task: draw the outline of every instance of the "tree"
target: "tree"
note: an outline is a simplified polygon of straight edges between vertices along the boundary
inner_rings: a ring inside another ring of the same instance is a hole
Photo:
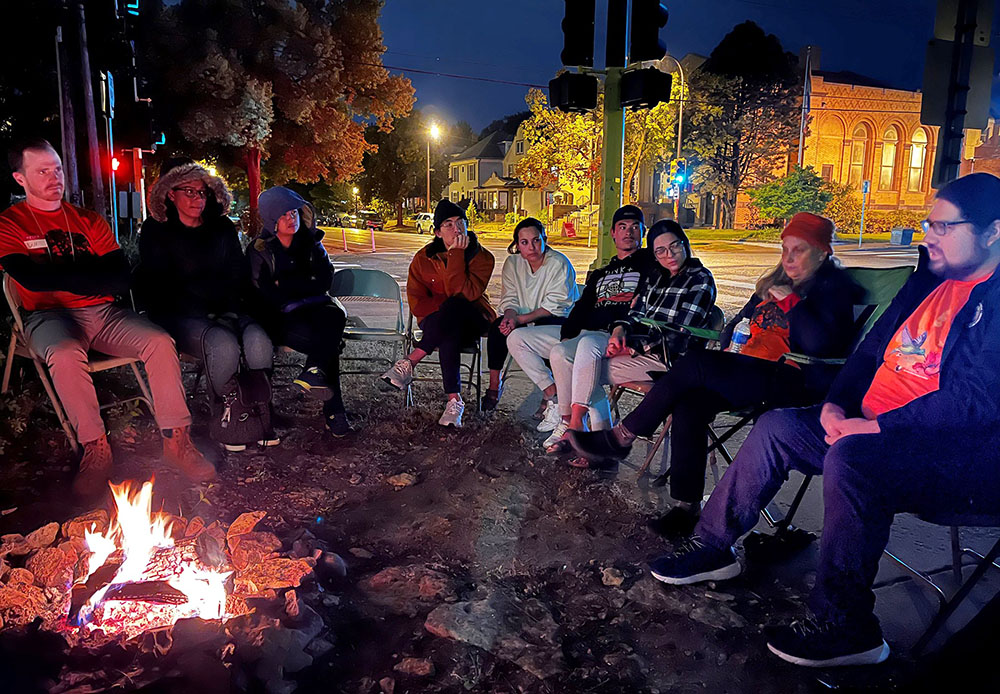
[[[272,182],[332,180],[344,181],[360,172],[363,154],[375,147],[365,140],[365,120],[383,132],[391,130],[394,119],[408,114],[413,102],[413,88],[405,78],[389,75],[380,62],[384,49],[377,21],[381,0],[298,0],[294,3],[277,0],[184,0],[173,4],[162,0],[147,5],[140,17],[140,71],[145,75],[162,123],[175,124],[173,135],[193,147],[216,147],[224,161],[241,164],[247,172],[252,213],[261,185],[261,171]]]
[[[746,22],[735,27],[720,43],[691,79],[691,94],[694,107],[685,143],[696,152],[700,162],[694,182],[701,191],[718,195],[723,205],[722,226],[731,226],[734,219],[737,193],[745,187],[758,185],[771,180],[794,145],[799,127],[797,60],[792,54],[784,52],[777,37],[767,34],[753,22]]]
[[[540,188],[559,183],[582,187],[589,186],[598,175],[600,164],[599,147],[601,129],[600,104],[598,109],[589,113],[567,113],[548,107],[545,95],[539,89],[531,89],[525,98],[532,116],[524,121],[525,152],[517,167],[517,175],[527,185]]]
[[[623,193],[630,196],[643,164],[655,164],[671,159],[676,153],[675,145],[677,112],[677,100],[682,98],[680,80],[675,80],[672,85],[670,102],[658,104],[650,109],[630,109],[625,112],[624,167]]]
[[[797,212],[809,212],[817,214],[823,214],[834,195],[828,188],[826,183],[811,166],[803,168],[796,166],[783,178],[769,182],[748,191],[751,203],[757,210],[762,218],[768,220],[788,220]]]

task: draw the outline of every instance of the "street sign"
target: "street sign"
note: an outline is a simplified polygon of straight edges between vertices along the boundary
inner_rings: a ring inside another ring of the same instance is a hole
[[[118,213],[121,218],[126,219],[141,219],[141,196],[139,192],[118,191]]]
[[[862,183],[862,192],[865,194],[869,193],[871,184],[870,180],[864,180]]]

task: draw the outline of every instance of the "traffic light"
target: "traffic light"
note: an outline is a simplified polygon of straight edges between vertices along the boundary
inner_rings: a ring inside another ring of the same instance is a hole
[[[673,161],[673,182],[680,187],[683,187],[687,182],[687,164],[686,159],[682,158]]]
[[[592,110],[597,107],[598,93],[598,81],[596,76],[565,72],[549,81],[549,88],[550,102],[552,106],[567,112]]]
[[[581,66],[592,67],[594,60],[594,44],[596,0],[565,0],[566,8],[564,18],[561,24],[564,35],[564,48],[560,55],[563,66]]]
[[[672,76],[653,67],[640,69],[630,69],[623,73],[621,81],[621,103],[623,107],[642,108],[650,108],[661,102],[669,102],[671,93]]]
[[[111,169],[113,172],[117,172],[120,166],[120,162],[118,158],[112,155],[110,163]]]
[[[669,14],[667,8],[660,4],[659,0],[632,0],[630,46],[629,56],[631,62],[636,62],[652,60],[660,60],[666,54],[666,44],[659,39],[659,30],[667,24]]]

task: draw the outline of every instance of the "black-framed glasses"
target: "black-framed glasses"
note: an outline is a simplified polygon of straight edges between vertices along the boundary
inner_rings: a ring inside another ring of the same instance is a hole
[[[665,247],[664,246],[654,247],[653,252],[655,257],[664,257],[669,254],[672,255],[681,255],[684,251],[684,246],[683,241],[677,240]]]
[[[971,220],[941,221],[933,221],[928,219],[924,219],[920,223],[922,230],[926,233],[933,231],[936,236],[945,236],[949,234],[953,227],[964,224],[972,224]]]
[[[173,189],[173,191],[178,192],[182,194],[189,199],[195,199],[197,198],[206,199],[208,194],[208,190],[204,188],[201,189],[197,189],[189,187],[178,187]]]

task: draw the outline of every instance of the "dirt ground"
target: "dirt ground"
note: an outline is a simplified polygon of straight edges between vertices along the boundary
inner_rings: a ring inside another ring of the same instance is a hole
[[[219,482],[193,489],[159,463],[159,439],[148,414],[119,408],[108,415],[119,478],[145,479],[155,471],[159,501],[168,512],[231,520],[244,510],[267,510],[263,525],[277,532],[306,527],[347,561],[347,579],[314,587],[306,593],[333,633],[334,648],[295,676],[301,692],[592,692],[596,693],[803,692],[822,690],[813,672],[786,665],[769,654],[759,634],[763,624],[800,613],[811,575],[782,576],[780,569],[758,568],[729,584],[668,589],[650,578],[644,563],[668,546],[645,529],[645,521],[660,505],[660,494],[636,490],[633,474],[614,477],[575,469],[544,454],[530,416],[539,401],[524,377],[512,378],[497,413],[487,416],[467,412],[466,427],[457,431],[439,429],[439,384],[418,383],[416,407],[404,409],[402,395],[380,391],[372,376],[345,376],[345,392],[356,433],[336,440],[323,431],[319,403],[293,391],[290,382],[296,372],[294,364],[276,369],[275,407],[286,418],[280,447],[225,455],[196,429],[196,439],[219,465]],[[15,375],[14,394],[1,400],[0,532],[26,532],[50,520],[62,521],[96,504],[78,505],[67,492],[76,462],[33,377]],[[125,380],[111,375],[100,379],[99,390],[124,388]],[[203,392],[193,403],[196,420],[204,418]]]

